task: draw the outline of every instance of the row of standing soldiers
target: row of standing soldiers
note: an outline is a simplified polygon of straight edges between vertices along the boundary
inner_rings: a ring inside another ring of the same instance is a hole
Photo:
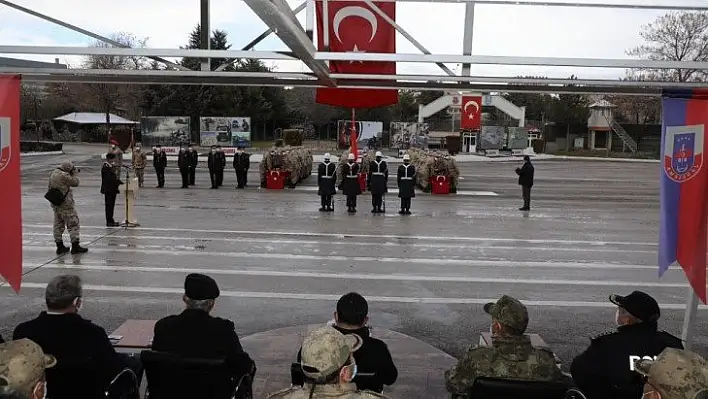
[[[377,151],[375,160],[369,163],[367,178],[367,187],[372,196],[372,213],[385,213],[384,195],[389,191],[387,186],[389,174],[387,163],[382,160],[382,153]],[[330,154],[325,154],[323,161],[318,168],[318,194],[321,198],[321,212],[333,211],[333,196],[337,191],[337,166],[330,161]],[[403,164],[398,167],[397,174],[398,196],[401,200],[399,215],[410,215],[411,199],[415,197],[416,174],[415,167],[410,162],[410,157],[407,153],[403,158]],[[347,209],[349,213],[356,213],[357,196],[363,192],[359,181],[360,167],[355,161],[355,155],[350,153],[347,162],[342,167],[341,180],[338,186],[346,196]]]

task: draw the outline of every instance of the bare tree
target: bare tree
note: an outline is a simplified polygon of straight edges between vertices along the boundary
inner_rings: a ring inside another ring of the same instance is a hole
[[[661,117],[661,102],[658,97],[638,96],[618,96],[609,96],[608,101],[616,105],[615,116],[619,119],[629,123],[638,124],[643,124],[660,123]],[[635,81],[660,80],[658,76],[646,73],[642,74],[628,71],[622,80],[629,81]]]

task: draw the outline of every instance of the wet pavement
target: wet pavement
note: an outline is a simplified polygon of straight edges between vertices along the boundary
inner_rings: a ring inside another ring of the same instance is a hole
[[[319,323],[330,319],[339,295],[355,290],[369,298],[371,325],[412,336],[457,357],[490,326],[481,305],[506,293],[527,302],[531,318],[529,331],[540,334],[567,366],[574,356],[587,346],[589,337],[612,328],[614,310],[606,296],[641,289],[655,296],[662,306],[661,327],[679,336],[688,286],[681,269],[671,269],[660,281],[657,276],[658,196],[658,164],[572,161],[537,161],[531,213],[519,212],[520,194],[513,163],[483,162],[460,164],[463,177],[459,189],[467,195],[439,196],[420,194],[413,200],[412,216],[399,216],[395,194],[388,199],[387,215],[371,215],[369,195],[359,197],[359,213],[349,216],[343,209],[343,195],[336,196],[336,213],[319,213],[314,176],[294,190],[272,191],[259,189],[256,163],[249,175],[250,188],[236,191],[234,172],[227,170],[224,188],[211,191],[207,171],[199,168],[195,188],[181,189],[176,168],[171,164],[167,174],[167,188],[156,190],[154,172],[148,168],[147,187],[141,191],[136,209],[141,228],[104,228],[103,199],[99,194],[101,161],[96,154],[74,154],[23,158],[23,195],[25,275],[22,293],[18,297],[6,287],[0,288],[0,333],[7,338],[16,324],[30,318],[43,309],[43,288],[51,277],[63,273],[76,273],[84,279],[87,292],[83,313],[110,332],[127,319],[156,319],[181,310],[182,279],[190,272],[202,271],[218,280],[222,293],[215,314],[233,319],[241,336],[292,326]],[[52,213],[43,197],[50,169],[64,159],[75,159],[81,168],[81,185],[74,194],[82,224],[82,241],[91,249],[86,255],[55,257],[51,233]],[[706,311],[702,307],[698,316],[697,350],[705,354],[708,346]],[[122,216],[123,199],[119,198],[116,215]]]

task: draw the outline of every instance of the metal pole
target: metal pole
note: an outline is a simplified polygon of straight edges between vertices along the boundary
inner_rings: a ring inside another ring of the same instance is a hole
[[[315,0],[307,0],[306,5],[306,33],[310,40],[313,40],[314,23],[315,11]],[[295,12],[297,15],[297,8]]]
[[[330,49],[329,41],[330,37],[329,32],[329,13],[328,0],[323,0],[322,8],[323,12],[322,13],[323,35],[323,39],[324,51],[328,52]]]
[[[466,3],[465,8],[464,33],[463,36],[463,55],[472,55],[474,21],[475,3],[471,2],[470,3]],[[462,63],[462,76],[471,76],[471,64],[467,63]]]
[[[210,19],[209,0],[200,0],[200,31],[201,35],[200,40],[200,49],[210,50]],[[201,71],[210,71],[210,58],[202,59],[201,66]]]
[[[685,350],[690,350],[694,333],[699,299],[696,294],[693,288],[689,287],[688,297],[685,312],[682,334],[681,338],[683,342]]]

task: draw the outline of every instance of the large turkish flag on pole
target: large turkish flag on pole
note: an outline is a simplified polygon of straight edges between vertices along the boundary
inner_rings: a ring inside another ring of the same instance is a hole
[[[463,96],[462,98],[460,114],[461,120],[461,129],[479,129],[481,125],[482,96]]]
[[[359,1],[330,1],[328,5],[329,36],[330,52],[339,52],[396,53],[395,29],[375,12],[366,3]],[[316,103],[351,108],[372,108],[398,104],[398,91],[394,89],[357,89],[317,88]],[[396,74],[396,62],[330,61],[330,72],[342,74],[359,74],[392,75]],[[322,1],[318,0],[316,4],[318,40],[318,51],[326,51],[324,44],[323,9]],[[374,2],[388,17],[395,21],[396,2]]]
[[[15,291],[19,293],[22,274],[22,237],[20,167],[20,150],[19,146],[20,138],[19,124],[20,118],[20,76],[0,75],[0,241],[2,245],[2,259],[0,263],[0,275],[6,279]]]

